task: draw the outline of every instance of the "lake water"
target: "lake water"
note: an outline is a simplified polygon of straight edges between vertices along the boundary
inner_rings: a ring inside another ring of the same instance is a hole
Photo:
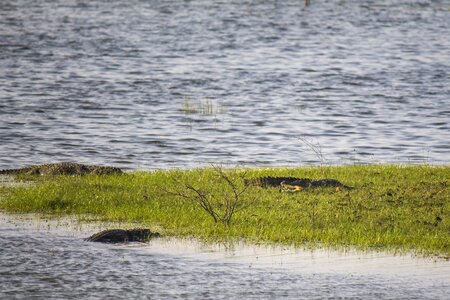
[[[41,219],[34,215],[9,215],[0,213],[0,299],[224,299],[313,299],[336,298],[369,299],[445,299],[450,292],[450,262],[446,261],[387,255],[382,253],[339,253],[320,250],[313,251],[276,247],[239,245],[231,246],[202,244],[194,241],[182,241],[174,239],[157,239],[145,244],[111,245],[87,242],[82,239],[99,230],[103,225],[83,225],[70,219],[54,220]]]
[[[313,1],[306,9],[301,0],[289,1],[161,1],[153,0],[79,1],[1,0],[0,5],[0,168],[18,167],[34,163],[65,161],[111,164],[127,169],[145,169],[204,166],[213,163],[253,166],[292,166],[322,163],[339,164],[393,162],[398,163],[450,163],[450,1],[394,0]]]

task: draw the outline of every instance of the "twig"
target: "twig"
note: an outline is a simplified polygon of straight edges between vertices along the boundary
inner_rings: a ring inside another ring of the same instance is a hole
[[[223,171],[222,167],[215,165],[211,165],[220,179],[224,181],[231,189],[231,196],[224,191],[220,198],[211,189],[207,191],[197,188],[191,184],[178,182],[178,183],[184,187],[185,192],[181,191],[165,191],[166,193],[180,197],[185,199],[194,201],[213,218],[215,224],[219,221],[224,224],[229,225],[232,218],[237,209],[237,208],[241,201],[241,197],[245,192],[249,186],[245,186],[241,190],[236,183]],[[243,180],[245,174],[239,177]]]
[[[318,141],[315,143],[303,137],[300,137],[299,140],[304,144],[309,147],[320,161],[322,165],[326,163],[326,160],[323,153],[322,148],[322,147]]]

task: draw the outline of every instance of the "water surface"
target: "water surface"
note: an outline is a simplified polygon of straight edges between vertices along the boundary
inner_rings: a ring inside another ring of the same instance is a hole
[[[81,239],[107,225],[103,224],[84,225],[70,219],[52,220],[38,218],[32,214],[27,216],[0,214],[0,286],[0,299],[18,298],[75,299],[86,298],[143,299],[249,299],[315,299],[347,297],[366,299],[443,299],[450,293],[450,262],[401,256],[394,256],[381,253],[339,253],[321,250],[312,251],[290,248],[243,245],[215,245],[172,239],[154,240],[145,244],[111,245],[86,242]]]
[[[0,3],[0,167],[5,168],[52,161],[76,161],[88,163],[114,164],[127,169],[144,169],[203,166],[210,163],[241,164],[250,166],[395,162],[408,163],[450,163],[450,73],[450,4],[449,0],[315,1],[306,9],[300,1],[65,1],[4,0]],[[321,150],[319,156],[299,138],[305,139]]]

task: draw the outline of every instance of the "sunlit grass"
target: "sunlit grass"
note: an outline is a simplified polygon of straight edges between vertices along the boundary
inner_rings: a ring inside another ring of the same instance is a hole
[[[307,190],[295,193],[281,193],[278,188],[251,187],[241,196],[238,208],[229,225],[214,221],[196,202],[176,196],[171,192],[184,190],[187,183],[220,196],[230,188],[217,178],[217,173],[211,168],[182,171],[178,170],[146,172],[134,172],[123,175],[103,176],[84,176],[40,177],[35,185],[14,188],[4,187],[0,189],[0,208],[12,212],[30,212],[78,215],[93,214],[104,220],[115,220],[135,222],[164,229],[163,234],[181,236],[195,236],[209,241],[230,240],[245,240],[253,242],[275,242],[285,244],[312,247],[355,247],[361,249],[376,249],[392,251],[408,251],[418,254],[450,257],[450,168],[445,166],[397,166],[376,165],[366,166],[254,169],[230,169],[225,171],[239,186],[243,186],[242,176],[249,178],[261,176],[289,176],[319,178],[335,178],[348,185],[355,186],[353,190],[337,192],[333,189],[321,189]],[[216,208],[220,211],[222,203],[216,202]]]

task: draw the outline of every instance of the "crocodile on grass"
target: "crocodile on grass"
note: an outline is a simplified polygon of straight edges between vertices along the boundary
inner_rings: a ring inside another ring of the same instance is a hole
[[[330,178],[320,179],[315,180],[308,178],[284,177],[272,177],[263,177],[248,179],[245,182],[246,185],[251,185],[263,187],[279,187],[283,190],[288,191],[298,191],[310,188],[318,188],[316,187],[328,188],[330,187],[338,189],[353,189],[353,187],[348,186],[340,182],[339,180]]]
[[[98,175],[115,174],[119,174],[123,173],[121,169],[116,167],[108,166],[92,165],[88,165],[70,162],[62,162],[60,163],[53,163],[37,165],[34,165],[27,167],[15,169],[10,169],[0,170],[0,175],[79,175],[94,174]]]
[[[92,242],[113,243],[139,242],[146,242],[153,238],[160,237],[160,233],[150,231],[149,229],[143,229],[137,228],[139,229],[131,229],[127,230],[119,229],[111,229],[102,231],[89,237],[83,240]]]

